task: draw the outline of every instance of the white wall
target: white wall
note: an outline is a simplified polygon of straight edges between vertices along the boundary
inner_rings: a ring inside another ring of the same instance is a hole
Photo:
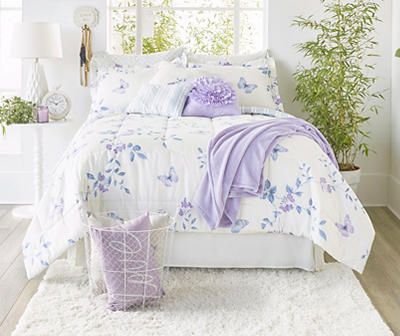
[[[23,0],[23,20],[28,21],[40,21],[57,22],[61,24],[64,56],[62,60],[43,60],[50,89],[60,84],[62,85],[62,89],[72,100],[72,111],[69,116],[70,122],[65,125],[51,126],[44,131],[45,169],[44,175],[50,175],[58,159],[73,135],[86,118],[90,104],[89,92],[87,88],[79,87],[79,67],[80,29],[73,24],[73,12],[76,7],[85,5],[94,6],[100,11],[100,25],[93,30],[93,39],[94,50],[104,50],[106,46],[106,0],[90,0]],[[33,174],[32,133],[28,130],[20,130],[11,127],[8,132],[8,137],[13,138],[16,149],[13,154],[4,155],[4,139],[0,138],[0,158],[0,203],[30,203],[33,199],[33,189],[32,184]],[[24,65],[24,75],[28,72],[30,62],[26,61]],[[15,145],[19,138],[20,143]]]
[[[393,94],[392,105],[391,136],[391,167],[389,183],[389,206],[397,215],[400,219],[400,95],[399,97],[400,89],[400,58],[392,57],[392,90]],[[393,0],[393,17],[392,48],[392,55],[394,55],[396,49],[400,47],[400,24],[399,20],[400,8],[400,0]]]
[[[74,0],[24,0],[24,19],[28,21],[54,21],[62,23],[64,50],[64,58],[59,61],[49,61],[45,63],[50,86],[59,83],[63,84],[63,90],[71,97],[73,105],[71,116],[74,124],[65,126],[65,130],[54,130],[46,135],[46,173],[50,171],[60,154],[79,125],[86,117],[89,105],[89,99],[87,90],[79,87],[78,57],[80,36],[80,30],[74,26],[72,18],[74,8],[83,5],[91,5],[97,7],[100,12],[100,25],[94,30],[94,50],[106,49],[106,24],[105,15],[106,0],[88,0],[84,1]],[[379,24],[378,31],[380,44],[379,53],[383,56],[378,60],[377,71],[380,78],[379,87],[388,89],[385,101],[382,105],[382,110],[379,116],[373,116],[369,127],[372,133],[371,144],[376,153],[360,160],[363,171],[360,195],[365,204],[388,204],[388,183],[390,172],[397,168],[390,166],[390,121],[391,101],[390,97],[392,48],[391,47],[391,28],[392,16],[391,0],[385,0],[379,17],[385,22]],[[269,46],[273,54],[278,60],[278,67],[281,91],[287,111],[300,116],[300,105],[292,102],[294,95],[294,83],[291,76],[301,58],[293,45],[304,40],[306,35],[295,27],[291,27],[291,22],[296,15],[307,15],[320,12],[321,8],[319,0],[270,0]],[[0,188],[0,202],[14,202],[29,201],[32,197],[30,186],[30,180],[32,169],[30,150],[31,146],[28,134],[22,134],[22,155],[0,155],[0,187],[8,184],[9,188]],[[397,169],[400,165],[400,157],[398,157]]]

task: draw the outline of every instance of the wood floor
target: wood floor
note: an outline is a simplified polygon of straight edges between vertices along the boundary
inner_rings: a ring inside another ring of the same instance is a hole
[[[379,207],[366,209],[371,217],[377,233],[375,243],[365,271],[362,275],[356,275],[377,309],[396,335],[400,336],[400,221],[387,208]],[[12,206],[0,205],[0,336],[8,336],[13,331],[18,320],[23,313],[30,299],[36,292],[41,279],[39,278],[30,281],[26,280],[20,246],[29,221],[15,219],[11,214]]]

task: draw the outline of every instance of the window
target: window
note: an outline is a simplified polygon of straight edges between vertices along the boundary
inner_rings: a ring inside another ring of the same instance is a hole
[[[21,87],[21,60],[19,59],[12,58],[10,54],[10,48],[12,44],[12,33],[14,24],[22,21],[22,0],[0,0],[0,95],[11,95],[20,93]]]
[[[262,49],[267,46],[267,0],[109,0],[108,9],[108,24],[109,28],[108,45],[111,53],[148,53],[157,52],[180,46],[184,46],[194,52],[222,55],[227,54],[240,54]]]

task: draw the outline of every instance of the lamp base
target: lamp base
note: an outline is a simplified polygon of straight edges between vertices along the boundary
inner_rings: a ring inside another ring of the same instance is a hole
[[[26,100],[30,101],[38,105],[40,104],[44,96],[48,91],[48,86],[46,78],[45,73],[42,66],[36,58],[32,66],[30,76],[27,83],[26,94]]]

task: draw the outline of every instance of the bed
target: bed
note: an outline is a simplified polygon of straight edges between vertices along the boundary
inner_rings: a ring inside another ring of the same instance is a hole
[[[99,114],[92,113],[75,136],[59,163],[29,227],[23,243],[23,256],[28,277],[32,278],[44,270],[52,262],[69,250],[79,255],[79,242],[86,230],[81,221],[80,203],[83,199],[90,212],[104,212],[113,218],[130,209],[157,211],[162,209],[174,218],[172,251],[168,262],[170,266],[189,267],[230,267],[299,268],[311,271],[322,269],[324,262],[323,254],[325,250],[339,261],[361,272],[369,255],[374,233],[370,219],[356,195],[344,180],[333,163],[317,144],[307,137],[297,136],[287,137],[276,146],[264,166],[263,197],[242,198],[237,219],[231,227],[211,230],[193,206],[192,201],[206,168],[208,142],[220,131],[230,126],[264,120],[278,120],[289,115],[277,109],[262,114],[247,114],[210,118],[150,115],[131,113],[121,113],[115,105],[112,113]],[[101,106],[94,112],[104,109],[104,93],[101,93]],[[264,74],[266,68],[259,67]],[[116,105],[122,101],[114,99]]]
[[[207,143],[216,132],[235,123],[243,123],[275,117],[245,115],[210,119],[202,118],[171,118],[133,114],[117,114],[86,122],[73,140],[60,163],[52,180],[39,205],[37,213],[29,228],[24,241],[24,255],[29,277],[37,274],[79,240],[83,233],[77,202],[80,194],[88,200],[91,211],[108,212],[112,217],[129,208],[155,210],[164,209],[175,218],[175,229],[177,236],[171,266],[232,267],[297,267],[312,270],[320,268],[320,249],[315,250],[314,245],[318,245],[339,260],[360,271],[368,255],[373,229],[369,219],[359,200],[327,157],[314,142],[304,137],[292,137],[282,141],[266,163],[264,172],[265,184],[264,197],[259,199],[249,198],[242,200],[238,219],[232,228],[219,228],[211,232],[190,202],[205,169]],[[351,219],[356,234],[347,237],[337,228],[347,217]],[[247,237],[247,241],[239,237],[252,235],[254,240]],[[232,258],[234,250],[242,256]],[[222,235],[232,237],[224,240]],[[188,232],[187,239],[182,237]],[[256,245],[253,251],[252,242]]]

